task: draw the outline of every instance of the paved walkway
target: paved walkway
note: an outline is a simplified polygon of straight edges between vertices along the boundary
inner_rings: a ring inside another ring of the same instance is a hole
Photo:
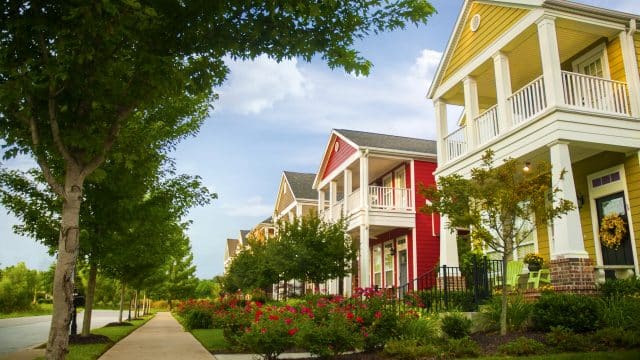
[[[211,360],[215,358],[188,332],[185,332],[180,324],[167,312],[160,312],[151,320],[115,345],[99,358],[101,360],[120,360],[124,359],[147,360],[178,359],[203,360]]]

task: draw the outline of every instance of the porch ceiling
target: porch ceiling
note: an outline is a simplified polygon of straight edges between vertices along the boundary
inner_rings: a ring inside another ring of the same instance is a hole
[[[597,144],[582,142],[570,142],[569,146],[571,162],[575,163],[605,151],[617,152],[622,153],[626,153],[632,149],[615,145],[605,144]],[[540,161],[550,162],[549,148],[540,148],[535,151],[520,157],[520,159],[524,162],[528,161],[534,163]]]
[[[509,56],[512,91],[518,90],[542,74],[539,45],[536,26],[530,26],[501,50]],[[556,20],[556,30],[558,42],[560,62],[563,64],[570,60],[600,39],[604,38],[611,39],[617,35],[618,31],[600,26],[561,18]],[[479,99],[481,111],[496,104],[496,90],[493,60],[490,58],[469,74],[477,79]],[[443,98],[447,103],[464,106],[464,90],[461,83],[446,93]]]

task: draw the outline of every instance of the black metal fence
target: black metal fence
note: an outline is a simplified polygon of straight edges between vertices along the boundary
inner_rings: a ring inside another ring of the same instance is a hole
[[[419,309],[424,312],[434,312],[455,310],[466,311],[476,311],[481,303],[492,296],[494,287],[501,284],[502,272],[502,260],[490,260],[485,257],[482,259],[476,260],[464,267],[452,267],[444,265],[427,272],[400,287],[387,289],[387,298],[397,306],[403,308]]]

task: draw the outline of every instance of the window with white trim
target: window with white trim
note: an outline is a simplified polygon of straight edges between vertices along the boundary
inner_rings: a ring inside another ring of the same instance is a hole
[[[373,259],[373,285],[375,286],[382,287],[382,250],[381,245],[377,245],[373,247],[372,255]]]
[[[392,287],[394,284],[394,262],[393,245],[393,241],[389,241],[384,244],[384,274],[385,272],[384,286],[388,287]]]

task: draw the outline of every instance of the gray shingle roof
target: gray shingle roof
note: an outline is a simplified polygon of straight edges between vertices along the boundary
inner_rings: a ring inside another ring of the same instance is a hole
[[[373,133],[342,129],[335,129],[335,131],[351,141],[361,147],[366,147],[413,152],[428,154],[436,154],[437,145],[436,141],[423,139]]]
[[[252,231],[248,230],[240,230],[241,240],[243,244],[246,243],[247,237],[247,235]]]
[[[304,199],[317,200],[318,196],[317,191],[313,189],[313,185],[315,178],[316,174],[310,173],[301,173],[288,171],[284,171],[284,174],[290,186],[294,196],[297,199]]]
[[[269,216],[269,217],[265,219],[262,222],[261,220],[261,224],[272,224],[273,222],[273,220],[271,216]]]

